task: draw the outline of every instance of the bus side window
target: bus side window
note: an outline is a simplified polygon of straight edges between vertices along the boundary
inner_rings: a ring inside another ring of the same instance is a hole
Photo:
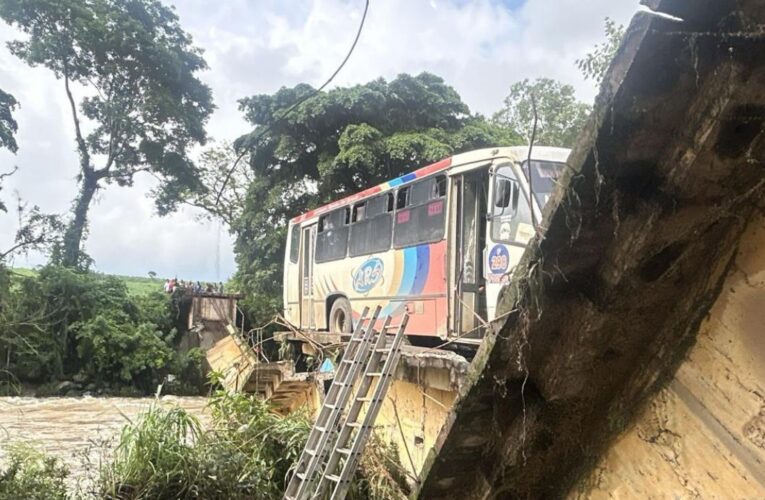
[[[315,249],[315,262],[320,263],[345,258],[347,254],[349,230],[350,212],[350,207],[347,206],[329,213],[320,217]]]
[[[414,183],[400,190],[397,200],[397,208],[394,232],[394,248],[400,248],[439,241],[444,238],[445,228],[445,213],[446,175],[437,175]],[[402,207],[401,192],[405,189],[409,190]]]
[[[290,249],[290,262],[294,264],[298,262],[299,254],[300,228],[299,224],[293,225],[291,230]]]
[[[355,220],[350,229],[349,256],[353,257],[388,251],[391,243],[392,219],[391,211],[393,196],[391,192],[358,203],[364,206],[364,218]]]
[[[407,186],[398,190],[397,194],[396,203],[396,208],[397,210],[405,208],[407,206],[408,200],[409,186]]]
[[[446,193],[446,175],[439,175],[435,177],[434,194],[434,199],[437,198],[445,197]]]
[[[361,202],[356,204],[353,208],[352,217],[352,222],[354,223],[363,221],[365,218],[366,202]]]

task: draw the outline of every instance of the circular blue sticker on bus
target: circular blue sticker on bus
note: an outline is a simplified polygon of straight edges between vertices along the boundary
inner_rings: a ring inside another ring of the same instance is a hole
[[[503,274],[508,270],[509,264],[509,253],[505,245],[497,244],[491,250],[488,257],[488,263],[491,273],[496,274]]]
[[[359,267],[353,275],[353,287],[356,292],[365,293],[371,290],[383,277],[384,267],[381,259],[375,257],[367,260]]]

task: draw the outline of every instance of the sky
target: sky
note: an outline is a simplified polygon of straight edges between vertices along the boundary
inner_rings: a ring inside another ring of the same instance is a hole
[[[472,111],[490,115],[499,109],[511,83],[526,78],[549,77],[573,85],[580,99],[591,103],[597,90],[592,82],[584,80],[574,62],[603,40],[603,21],[606,16],[626,25],[638,7],[638,0],[371,0],[365,27],[355,51],[332,85],[339,86],[364,83],[379,77],[391,79],[400,73],[433,72],[455,88]],[[217,108],[206,127],[213,142],[230,141],[250,130],[238,109],[237,100],[248,95],[276,92],[280,87],[305,82],[318,87],[339,65],[354,38],[364,5],[364,0],[162,0],[176,8],[181,23],[204,53],[209,69],[198,76],[211,87]],[[152,270],[162,277],[223,281],[235,272],[232,239],[224,225],[201,218],[202,214],[188,207],[166,217],[156,216],[152,200],[147,196],[154,179],[140,174],[132,188],[112,186],[100,191],[90,213],[90,231],[84,248],[95,261],[95,269],[106,273],[144,276]],[[50,213],[66,213],[75,195],[78,159],[75,152],[74,131],[63,87],[46,68],[30,68],[9,53],[4,43],[23,36],[0,21],[0,88],[14,95],[22,106],[14,113],[19,125],[17,155],[0,149],[0,174],[18,166],[17,173],[4,181],[0,197],[11,207],[17,191],[26,203]],[[0,215],[0,250],[10,247],[17,224],[13,212]],[[33,253],[15,258],[14,266],[33,267],[44,263],[44,255]]]

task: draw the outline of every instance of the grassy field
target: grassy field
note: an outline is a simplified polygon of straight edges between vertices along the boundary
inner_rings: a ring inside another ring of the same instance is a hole
[[[140,295],[156,291],[163,291],[164,284],[164,280],[156,278],[114,275],[126,283],[128,291],[131,295]]]
[[[129,294],[135,296],[141,295],[155,291],[163,291],[164,280],[157,278],[130,276],[116,275],[111,275],[123,281],[127,286]],[[36,270],[27,268],[13,268],[11,272],[23,276],[35,276],[37,272]]]

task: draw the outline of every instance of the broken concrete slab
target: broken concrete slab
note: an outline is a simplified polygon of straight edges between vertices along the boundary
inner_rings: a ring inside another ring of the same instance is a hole
[[[514,286],[504,298],[502,308],[513,313],[485,341],[468,372],[468,378],[423,471],[419,498],[533,498],[562,496],[595,463],[610,440],[631,421],[638,406],[667,383],[694,342],[700,324],[718,294],[744,228],[754,212],[762,207],[765,181],[765,36],[765,7],[757,1],[654,0],[649,7],[682,20],[645,12],[637,14],[604,82],[589,125],[569,159],[569,169],[544,216],[545,237],[534,241],[516,270]]]

